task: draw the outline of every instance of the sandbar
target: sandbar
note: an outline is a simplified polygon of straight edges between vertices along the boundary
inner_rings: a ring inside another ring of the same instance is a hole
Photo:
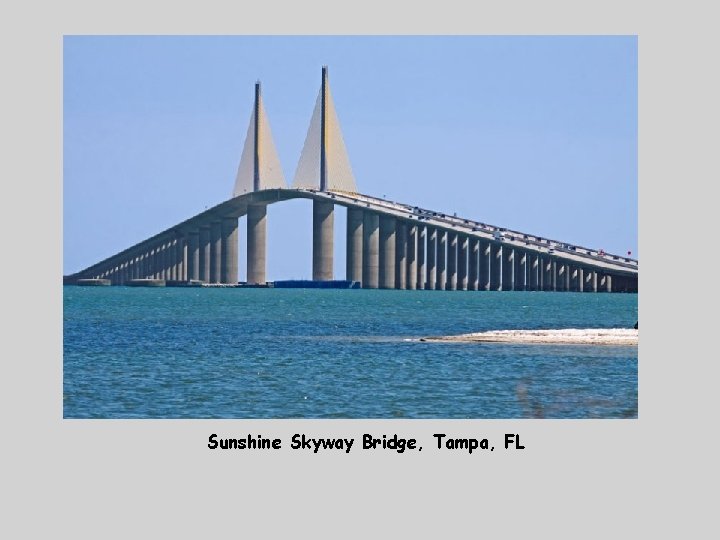
[[[527,344],[572,344],[595,345],[613,345],[638,346],[638,329],[578,329],[572,328],[569,329],[504,330],[490,331],[449,336],[422,337],[419,341],[430,342],[486,342],[491,343],[496,342]]]

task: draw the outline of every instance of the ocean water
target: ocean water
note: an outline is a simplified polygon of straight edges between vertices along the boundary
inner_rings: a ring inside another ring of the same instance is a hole
[[[63,417],[67,418],[628,418],[638,417],[638,347],[615,346],[430,343],[416,341],[421,337],[504,329],[574,328],[630,328],[637,319],[637,294],[347,290],[84,287],[64,286]]]

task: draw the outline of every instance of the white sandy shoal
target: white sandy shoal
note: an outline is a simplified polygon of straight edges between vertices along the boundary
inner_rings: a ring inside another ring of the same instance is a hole
[[[498,342],[521,343],[556,344],[586,344],[609,345],[638,345],[638,329],[562,329],[558,330],[504,330],[465,334],[453,336],[427,337],[421,341],[434,342]]]

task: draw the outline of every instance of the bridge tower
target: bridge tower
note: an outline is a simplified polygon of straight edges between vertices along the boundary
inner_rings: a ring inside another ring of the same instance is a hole
[[[233,192],[233,196],[275,188],[285,188],[286,184],[277,151],[273,141],[269,123],[263,105],[260,81],[255,83],[254,105]],[[251,200],[247,208],[247,283],[252,284],[266,284],[267,205],[268,204]]]
[[[336,191],[356,193],[357,189],[344,143],[328,82],[328,67],[323,65],[321,86],[294,179],[293,187],[298,188],[314,189],[321,192]],[[322,281],[333,279],[333,251],[334,205],[331,201],[313,200],[313,280]],[[354,244],[348,248],[349,265],[353,268],[353,275],[361,273],[361,267],[355,256],[359,249]],[[349,217],[348,227],[354,228],[348,235],[352,242],[363,235],[358,228],[359,218],[355,215]]]

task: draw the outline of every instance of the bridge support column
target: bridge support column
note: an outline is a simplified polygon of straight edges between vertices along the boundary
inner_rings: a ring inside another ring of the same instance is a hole
[[[332,202],[313,200],[313,281],[328,281],[333,279],[333,243],[334,221],[334,206]]]
[[[514,290],[514,267],[515,249],[507,245],[503,245],[502,248],[503,255],[502,259],[502,291],[510,291]]]
[[[180,279],[181,265],[180,260],[181,262],[182,252],[180,242],[180,238],[174,238],[172,241],[170,255],[172,258],[172,264],[170,270],[170,279],[176,280]]]
[[[532,254],[528,252],[526,255],[526,263],[528,267],[528,279],[527,290],[535,291],[539,290],[539,280],[538,273],[540,264],[539,263],[539,256],[536,254]]]
[[[457,243],[458,252],[457,261],[458,266],[457,279],[457,290],[468,290],[468,258],[469,238],[465,235],[459,235]]]
[[[391,289],[395,288],[395,252],[396,218],[383,215],[380,218],[380,229],[379,286],[384,289]]]
[[[153,262],[153,272],[152,277],[155,279],[162,279],[162,262],[163,264],[162,255],[162,244],[158,244],[154,249]]]
[[[491,243],[484,240],[480,240],[479,253],[479,264],[478,273],[479,283],[478,288],[481,290],[488,291],[491,287],[490,283],[491,277],[490,263],[491,257]]]
[[[188,265],[188,247],[187,242],[188,238],[187,235],[184,235],[179,238],[180,251],[179,256],[179,274],[178,278],[183,281],[187,281],[188,279],[187,269]]]
[[[209,227],[201,227],[199,234],[199,279],[208,284],[211,280],[211,236]]]
[[[362,287],[369,289],[377,289],[379,285],[379,215],[373,212],[365,211],[363,214],[363,228]]]
[[[188,235],[188,249],[187,280],[200,280],[200,275],[199,271],[200,267],[199,235],[199,231],[191,231]]]
[[[221,261],[221,282],[227,284],[238,284],[238,218],[234,217],[227,217],[222,220]]]
[[[212,222],[210,229],[210,282],[215,283],[221,283],[222,252],[222,222]]]
[[[517,248],[515,250],[514,288],[515,291],[523,291],[527,289],[527,266],[529,254],[525,251]]]
[[[495,291],[502,290],[502,282],[503,252],[502,245],[498,243],[491,244],[490,263],[490,290]]]
[[[161,243],[157,248],[156,253],[156,279],[165,279],[165,245]]]
[[[177,261],[176,250],[176,244],[175,239],[170,239],[168,242],[166,262],[167,266],[166,273],[166,280],[176,280],[176,265]]]
[[[480,244],[480,240],[477,238],[472,238],[469,242],[469,248],[468,289],[476,292],[479,288],[479,266]]]
[[[417,289],[425,289],[426,283],[426,249],[427,233],[426,226],[422,225],[417,225]]]
[[[173,281],[177,280],[177,269],[178,257],[177,240],[172,238],[169,242],[169,252],[168,250],[169,257],[168,274],[168,279]]]
[[[447,232],[442,230],[437,230],[436,266],[436,290],[446,290],[447,284],[447,272],[446,268],[447,258]]]
[[[432,227],[427,227],[427,270],[426,289],[431,290],[435,290],[437,287],[437,242],[438,232],[436,228]]]
[[[564,280],[564,284],[563,289],[565,292],[569,292],[571,287],[571,271],[570,273],[571,268],[569,264],[565,263],[563,264]]]
[[[149,278],[152,274],[151,258],[152,254],[152,250],[148,249],[144,252],[141,264],[141,278],[145,279]]]
[[[162,279],[167,280],[168,256],[168,247],[167,242],[163,242],[160,247],[159,256],[159,274],[158,279]]]
[[[591,284],[591,288],[592,292],[597,293],[598,291],[598,276],[597,271],[593,270],[592,270],[589,277]]]
[[[605,278],[605,288],[606,292],[613,292],[613,285],[612,281],[613,279],[611,275],[606,275]]]
[[[397,220],[396,224],[395,239],[396,243],[395,248],[396,259],[395,270],[395,289],[404,290],[407,286],[406,282],[407,276],[407,242],[408,226],[403,220]]]
[[[407,272],[406,281],[407,289],[414,291],[417,287],[417,233],[418,229],[417,225],[410,223],[412,224],[408,224],[407,247]]]
[[[346,255],[346,280],[353,281],[362,282],[363,278],[362,274],[363,268],[363,223],[364,219],[362,209],[349,207],[347,211]]]
[[[447,268],[448,273],[446,290],[457,290],[458,270],[458,234],[454,232],[448,232]]]
[[[564,266],[562,262],[556,260],[555,265],[555,274],[556,278],[555,283],[555,291],[561,292],[564,288]]]
[[[154,248],[153,261],[153,270],[152,277],[155,279],[163,279],[163,245],[159,244]]]
[[[585,290],[585,282],[584,269],[580,267],[577,267],[576,272],[577,270],[577,291],[580,292],[584,292]]]
[[[246,257],[247,279],[247,284],[264,284],[267,282],[266,275],[266,229],[267,205],[248,205],[247,222],[247,250]]]
[[[149,279],[155,278],[156,266],[156,261],[155,248],[151,248],[148,252],[146,264],[146,278],[151,278]]]

